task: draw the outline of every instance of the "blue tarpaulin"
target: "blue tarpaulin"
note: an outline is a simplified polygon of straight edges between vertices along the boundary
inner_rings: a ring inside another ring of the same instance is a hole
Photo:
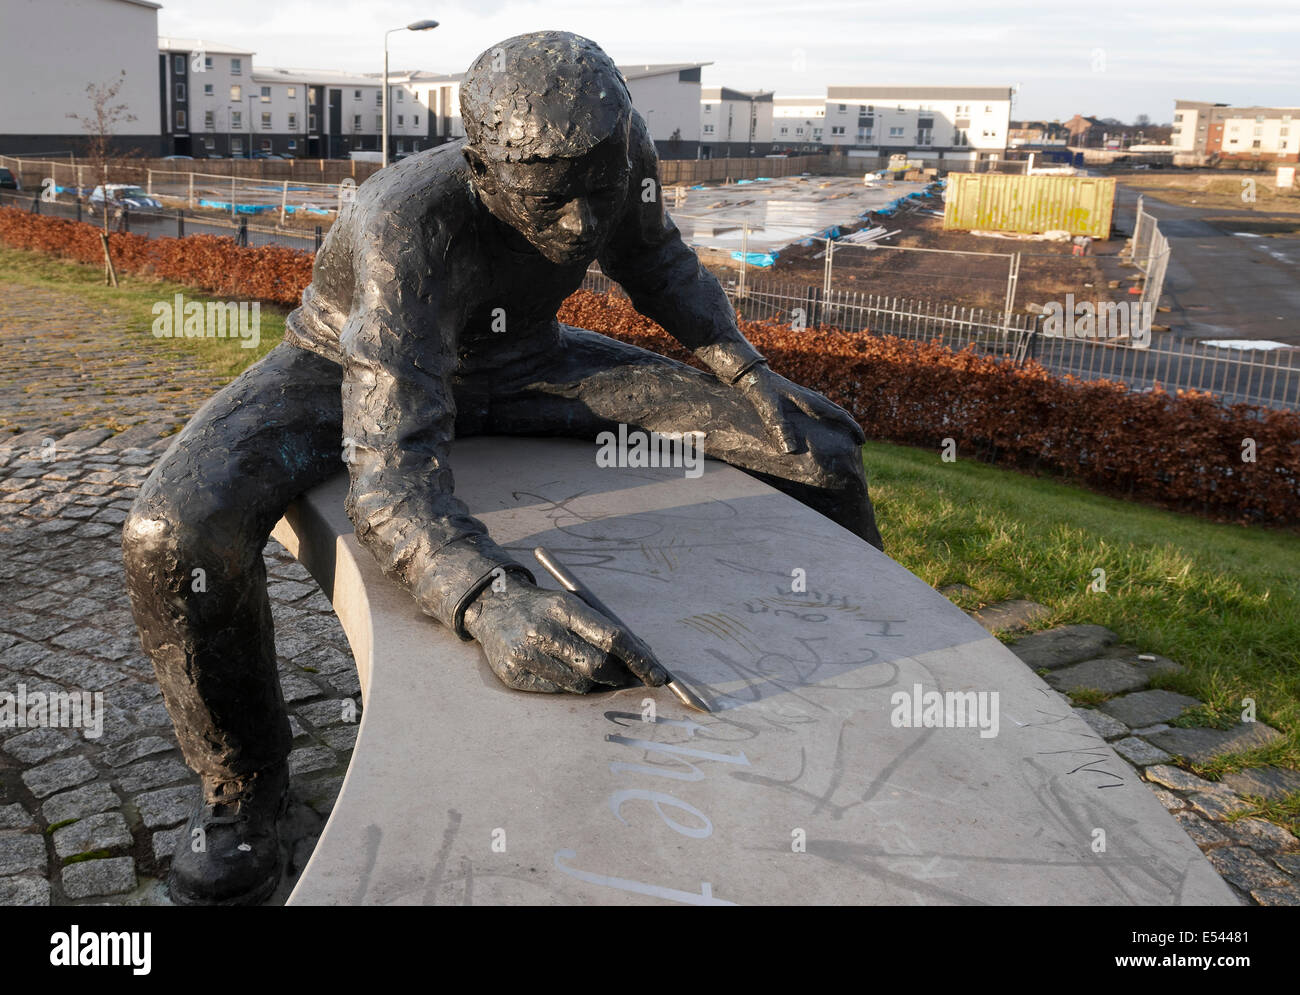
[[[234,204],[235,213],[252,214],[262,214],[278,210],[277,205],[259,204]],[[217,209],[223,211],[230,211],[232,207],[231,203],[206,199],[199,199],[199,206]]]
[[[778,254],[774,252],[772,253],[743,253],[738,250],[731,253],[731,259],[738,261],[744,260],[749,265],[760,267],[769,267],[774,265]]]

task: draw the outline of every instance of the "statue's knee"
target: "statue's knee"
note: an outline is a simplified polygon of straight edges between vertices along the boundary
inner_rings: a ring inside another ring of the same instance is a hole
[[[134,586],[168,589],[191,587],[193,578],[215,578],[239,573],[250,543],[238,534],[237,516],[232,509],[217,509],[201,501],[179,508],[173,503],[142,495],[128,514],[123,527],[122,549],[128,577]]]

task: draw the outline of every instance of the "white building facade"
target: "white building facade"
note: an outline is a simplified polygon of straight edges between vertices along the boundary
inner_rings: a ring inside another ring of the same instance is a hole
[[[764,91],[748,92],[725,87],[704,87],[701,92],[700,119],[700,158],[759,156],[770,154],[772,150],[773,114],[773,93]]]
[[[120,85],[110,105],[125,105],[124,117],[114,126],[112,144],[119,153],[137,151],[156,156],[161,150],[160,96],[157,63],[157,4],[143,0],[4,0],[0,39],[0,61],[6,80],[5,98],[0,103],[0,153],[16,155],[62,155],[83,153],[86,133],[80,123],[67,115],[93,116],[93,104],[86,87]]]
[[[700,155],[701,130],[701,68],[711,63],[680,63],[659,65],[619,66],[635,107],[645,119],[660,159],[694,159]]]
[[[775,97],[773,101],[773,131],[772,136],[773,152],[801,154],[824,152],[823,138],[826,109],[826,99],[824,95]]]
[[[1010,121],[1012,87],[830,86],[826,95],[823,142],[827,148],[865,156],[887,156],[898,153],[918,158],[976,161],[1005,158]]]

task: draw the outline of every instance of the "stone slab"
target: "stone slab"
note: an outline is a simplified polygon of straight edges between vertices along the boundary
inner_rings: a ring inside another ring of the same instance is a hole
[[[1151,792],[1059,695],[942,595],[834,524],[741,472],[709,460],[700,479],[670,469],[600,470],[591,445],[557,440],[473,439],[455,445],[456,493],[522,563],[537,544],[546,545],[649,643],[664,663],[715,705],[710,715],[687,711],[664,689],[635,688],[585,696],[533,695],[505,689],[478,650],[433,624],[358,545],[343,509],[346,479],[331,480],[294,506],[274,533],[330,594],[356,657],[365,707],[351,766],[318,846],[291,896],[291,904],[808,904],[812,903],[1235,904],[1234,896]],[[997,692],[999,729],[915,727],[901,701],[917,691]],[[1106,854],[1092,853],[1093,828],[1114,827]],[[791,571],[807,570],[807,592],[791,592]]]
[[[1064,626],[1032,634],[1016,642],[1011,648],[1013,653],[1032,669],[1055,669],[1100,656],[1106,648],[1117,641],[1116,634],[1102,626],[1082,624]]]
[[[1175,728],[1151,735],[1150,741],[1170,753],[1182,756],[1194,763],[1205,763],[1219,756],[1246,751],[1267,745],[1280,738],[1281,733],[1262,723],[1240,723],[1228,730],[1209,728]]]
[[[1131,694],[1106,702],[1099,706],[1101,711],[1105,712],[1136,729],[1151,726],[1177,718],[1186,708],[1201,704],[1196,698],[1164,690],[1149,690]]]
[[[1041,604],[1026,600],[1011,600],[989,605],[970,613],[972,617],[990,632],[1015,631],[1026,628],[1035,622],[1050,615],[1052,610]]]
[[[1242,771],[1223,775],[1221,782],[1240,795],[1258,796],[1271,801],[1281,800],[1289,795],[1300,791],[1300,772],[1287,769],[1271,767],[1249,768]]]
[[[1127,736],[1129,732],[1128,726],[1109,715],[1092,708],[1075,708],[1075,712],[1100,736],[1104,739],[1109,740]]]
[[[1129,664],[1119,660],[1103,659],[1093,659],[1061,668],[1048,673],[1045,678],[1049,685],[1066,693],[1087,689],[1099,691],[1106,694],[1119,694],[1146,686],[1148,678],[1141,671]]]

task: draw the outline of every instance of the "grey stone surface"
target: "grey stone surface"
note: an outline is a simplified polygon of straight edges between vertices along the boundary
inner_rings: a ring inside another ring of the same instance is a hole
[[[1238,844],[1266,853],[1285,852],[1300,849],[1300,841],[1287,829],[1261,818],[1248,817],[1235,820],[1224,824],[1223,832]]]
[[[108,812],[87,817],[55,831],[53,839],[57,856],[65,858],[96,850],[111,850],[119,848],[130,848],[133,844],[133,837],[121,812]]]
[[[1128,735],[1129,731],[1127,726],[1111,716],[1092,708],[1075,708],[1074,710],[1101,738],[1109,740],[1118,738]]]
[[[1187,796],[1188,804],[1200,814],[1214,820],[1222,820],[1234,814],[1248,810],[1253,806],[1229,793],[1217,793],[1213,794],[1194,792]]]
[[[1281,854],[1274,854],[1270,857],[1276,865],[1283,870],[1294,877],[1300,880],[1300,854],[1294,853],[1283,853]]]
[[[145,757],[176,749],[175,741],[158,736],[144,736],[103,751],[102,757],[110,766],[119,767]]]
[[[1247,892],[1260,889],[1284,887],[1294,882],[1290,877],[1247,848],[1234,846],[1214,848],[1207,853],[1208,858],[1215,868],[1226,880]]]
[[[1300,906],[1300,889],[1294,881],[1289,887],[1255,889],[1250,892],[1251,896],[1259,905],[1267,907],[1289,907]]]
[[[0,829],[23,829],[34,825],[33,819],[20,803],[12,803],[7,805],[0,806]]]
[[[1222,778],[1222,783],[1237,793],[1243,795],[1258,796],[1270,801],[1281,800],[1289,795],[1300,791],[1300,772],[1282,768],[1270,767],[1246,768],[1239,772],[1225,774]]]
[[[149,790],[183,780],[192,780],[197,777],[180,761],[171,757],[155,760],[146,760],[118,769],[114,776],[124,790],[131,793]]]
[[[101,781],[50,797],[43,804],[41,810],[42,817],[47,824],[53,824],[76,818],[80,818],[118,807],[122,803],[109,784]]]
[[[1135,766],[1144,767],[1150,765],[1167,763],[1171,758],[1167,753],[1136,737],[1129,737],[1115,741],[1111,745],[1118,753]]]
[[[1045,668],[1050,670],[1098,657],[1106,647],[1114,643],[1117,638],[1113,632],[1101,626],[1093,625],[1069,625],[1032,634],[1015,643],[1010,649],[1029,666],[1035,670]]]
[[[187,820],[199,803],[201,796],[201,790],[198,784],[168,788],[143,793],[135,797],[135,803],[146,826],[151,829],[163,828]]]
[[[3,748],[5,752],[24,764],[35,764],[47,759],[74,746],[76,741],[68,733],[58,729],[38,728],[15,736],[5,741]]]
[[[77,756],[53,760],[29,769],[22,774],[22,781],[37,798],[43,798],[57,792],[94,780],[97,775],[94,767],[84,756]]]
[[[338,765],[338,759],[336,754],[328,748],[316,746],[298,749],[291,752],[288,759],[290,772],[294,776],[332,768]]]
[[[711,714],[688,713],[663,689],[632,688],[595,696],[526,695],[502,688],[475,647],[423,619],[358,544],[343,508],[346,480],[331,481],[299,502],[295,520],[307,544],[284,522],[275,533],[329,589],[352,636],[367,708],[348,778],[291,904],[459,903],[474,870],[474,902],[623,903],[682,901],[751,903],[944,902],[1235,903],[1234,896],[1135,773],[1020,661],[933,589],[820,516],[734,469],[709,461],[695,482],[668,467],[609,474],[594,466],[590,444],[477,438],[455,445],[457,497],[522,561],[536,544],[548,545],[685,680],[716,706]],[[915,728],[891,722],[891,697],[921,687],[999,690],[999,735],[983,738],[971,728]],[[1064,806],[1081,826],[1120,824],[1144,874],[1113,874],[1094,861],[1060,861],[1082,844],[1058,817]],[[505,827],[509,865],[538,871],[502,878],[491,873],[492,851],[467,826]],[[819,872],[789,859],[789,827],[801,827],[830,863]],[[808,591],[792,598],[788,580],[794,556],[818,565]],[[657,773],[688,759],[687,781]],[[641,701],[656,702],[655,721],[642,722]],[[527,787],[504,772],[527,769]],[[673,551],[668,559],[647,559],[647,550]],[[538,764],[539,750],[564,762]]]
[[[1209,781],[1183,769],[1170,765],[1150,766],[1144,773],[1146,779],[1173,790],[1185,792],[1195,791],[1210,793],[1221,793],[1229,790],[1220,784]]]
[[[1228,730],[1208,728],[1177,728],[1155,734],[1151,738],[1151,742],[1174,755],[1184,757],[1194,763],[1205,763],[1217,757],[1246,751],[1267,745],[1280,738],[1280,733],[1261,722],[1249,723],[1240,723]]]
[[[0,831],[0,876],[34,872],[44,873],[47,866],[47,853],[43,837],[39,834],[27,832]]]
[[[1190,838],[1200,847],[1207,848],[1228,842],[1228,837],[1199,815],[1189,809],[1184,809],[1174,813],[1174,817],[1187,833]]]
[[[1187,803],[1179,796],[1163,788],[1152,786],[1153,793],[1160,802],[1168,811],[1175,812],[1184,809]]]
[[[186,825],[180,825],[172,828],[157,831],[152,834],[152,848],[155,859],[160,863],[170,860],[174,853],[178,842],[185,833]]]
[[[43,877],[25,876],[0,877],[0,907],[26,906],[31,907],[50,905],[50,885]]]
[[[1100,709],[1135,729],[1163,723],[1176,718],[1187,708],[1200,704],[1197,699],[1165,690],[1147,690],[1131,694],[1103,703]]]
[[[1024,629],[1051,614],[1051,610],[1045,606],[1028,600],[1010,600],[986,606],[969,614],[989,632],[1014,631]]]
[[[1106,694],[1119,694],[1146,686],[1147,677],[1134,667],[1122,661],[1100,658],[1066,666],[1048,673],[1044,678],[1052,687],[1065,692],[1077,691],[1087,689],[1100,691]]]
[[[130,857],[119,857],[78,862],[64,867],[62,873],[62,883],[64,892],[73,899],[116,895],[131,891],[136,887],[137,882],[134,859]]]

